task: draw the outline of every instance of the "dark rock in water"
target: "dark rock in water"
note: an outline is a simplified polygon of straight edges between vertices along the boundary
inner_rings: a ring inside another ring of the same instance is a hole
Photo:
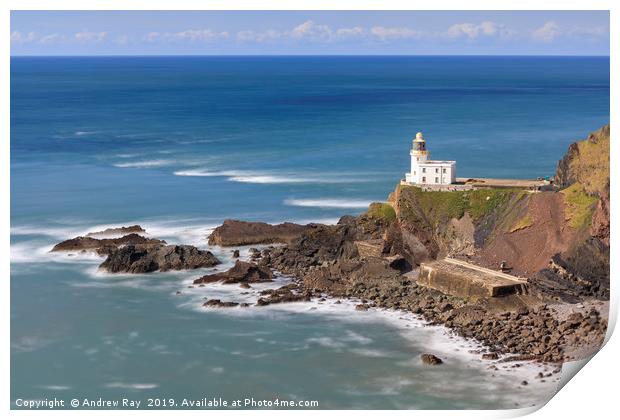
[[[369,309],[369,305],[365,304],[359,304],[355,306],[355,310],[360,311],[367,311]]]
[[[234,250],[232,253],[232,257],[235,258],[239,258],[240,256],[240,251],[238,250]]]
[[[194,279],[194,284],[218,282],[227,283],[248,283],[267,282],[272,281],[272,273],[268,268],[252,263],[238,260],[232,268],[225,272],[206,275],[195,280]]]
[[[521,382],[522,387],[523,386],[527,386],[528,384],[528,382],[524,380],[524,381]]]
[[[308,291],[302,292],[294,290],[294,285],[287,285],[277,289],[273,289],[265,290],[261,292],[262,297],[258,299],[256,306],[266,306],[272,304],[280,303],[303,302],[311,301],[311,295]]]
[[[76,251],[94,251],[101,255],[107,255],[119,246],[128,245],[158,245],[165,244],[165,241],[161,240],[143,237],[135,233],[131,233],[120,238],[114,238],[98,239],[87,236],[74,238],[58,243],[52,248],[51,252]]]
[[[139,245],[128,245],[111,250],[107,258],[100,266],[100,268],[113,273],[125,272],[128,273],[145,273],[157,271],[165,271],[174,270],[193,269],[205,267],[211,267],[221,262],[210,252],[201,250],[193,246],[183,245],[165,245],[161,244],[153,245]]]
[[[482,355],[482,359],[485,360],[497,360],[499,357],[500,356],[496,353],[486,353]]]
[[[259,259],[261,256],[262,255],[260,251],[256,248],[250,248],[249,250],[250,258],[254,260]]]
[[[239,284],[239,287],[245,289],[249,289],[252,287],[247,283],[244,282]]]
[[[91,232],[86,235],[88,236],[99,236],[124,235],[132,233],[145,233],[146,231],[139,225],[126,226],[128,227],[123,226],[119,228],[108,228],[104,230],[95,232]]]
[[[239,303],[235,302],[224,302],[219,299],[211,299],[206,301],[203,305],[205,307],[221,307],[219,308],[226,307],[234,307],[239,306]]]
[[[289,243],[296,239],[312,225],[305,226],[292,223],[284,223],[276,225],[259,222],[250,222],[234,220],[225,220],[223,224],[215,229],[211,234],[208,241],[209,245],[234,246],[256,244],[281,243]]]
[[[421,354],[421,359],[424,364],[431,365],[439,365],[443,363],[442,359],[432,354]]]

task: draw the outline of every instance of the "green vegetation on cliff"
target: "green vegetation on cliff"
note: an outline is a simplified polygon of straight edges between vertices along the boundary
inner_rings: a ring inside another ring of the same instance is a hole
[[[600,129],[590,134],[586,140],[579,141],[570,145],[569,149],[565,156],[559,161],[556,173],[556,184],[561,188],[565,188],[576,182],[580,183],[588,194],[607,195],[601,193],[609,191],[610,161],[610,126],[606,125]]]
[[[582,184],[586,192],[590,194],[603,191],[608,186],[610,173],[610,127],[606,126],[592,134],[588,140],[577,143],[579,152],[577,156],[570,162],[570,166],[572,174],[577,174],[577,181]]]
[[[577,182],[561,191],[564,195],[565,203],[565,215],[569,222],[569,226],[575,229],[579,229],[585,227],[590,226],[595,208],[598,198],[587,193],[585,188],[581,183]]]
[[[525,191],[512,189],[483,189],[464,191],[424,191],[420,188],[412,186],[400,186],[400,205],[401,217],[412,222],[420,221],[419,219],[423,217],[434,226],[453,218],[460,219],[467,213],[471,216],[472,220],[476,222],[513,199],[519,200],[527,194]]]
[[[388,224],[396,220],[396,213],[393,207],[386,203],[375,202],[370,205],[366,215],[371,218],[378,219]]]

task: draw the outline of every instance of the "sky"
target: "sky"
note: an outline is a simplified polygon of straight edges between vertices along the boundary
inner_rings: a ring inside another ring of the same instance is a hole
[[[604,11],[274,11],[11,11],[11,55],[294,55],[509,55],[610,55],[609,13]]]

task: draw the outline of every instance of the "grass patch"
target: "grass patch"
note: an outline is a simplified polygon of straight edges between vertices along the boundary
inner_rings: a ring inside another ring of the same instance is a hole
[[[575,176],[577,181],[581,183],[586,192],[590,193],[601,192],[606,188],[609,181],[610,167],[610,138],[609,125],[593,133],[593,141],[588,140],[577,142],[579,152],[570,163],[570,170]]]
[[[411,207],[421,209],[427,220],[436,226],[452,218],[460,219],[467,212],[475,222],[489,214],[506,203],[512,198],[519,200],[527,195],[522,190],[502,189],[484,189],[464,191],[424,191],[418,187],[406,186],[401,192],[401,205],[404,210],[411,210],[405,213],[405,217],[410,217],[412,222],[418,218]]]
[[[367,212],[366,211],[367,216],[372,218],[381,220],[387,223],[390,223],[396,220],[396,213],[393,207],[386,203],[371,203]]]
[[[533,225],[533,221],[529,215],[527,215],[515,223],[509,232],[511,233],[524,229]]]
[[[564,195],[565,203],[565,214],[568,221],[569,219],[569,226],[573,228],[578,229],[589,226],[595,209],[595,205],[598,200],[597,198],[587,194],[584,186],[580,183],[577,182],[561,191]]]

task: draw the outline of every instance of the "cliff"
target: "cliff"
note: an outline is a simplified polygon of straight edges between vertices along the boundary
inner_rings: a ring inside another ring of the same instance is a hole
[[[481,189],[472,191],[425,191],[416,187],[399,185],[389,199],[397,217],[385,232],[390,252],[402,255],[412,264],[417,265],[424,261],[450,256],[462,257],[484,267],[496,269],[505,261],[513,273],[530,278],[535,292],[541,296],[571,301],[584,296],[609,298],[609,126],[605,126],[584,140],[572,144],[567,153],[559,162],[556,175],[557,191],[529,192],[518,190]]]

